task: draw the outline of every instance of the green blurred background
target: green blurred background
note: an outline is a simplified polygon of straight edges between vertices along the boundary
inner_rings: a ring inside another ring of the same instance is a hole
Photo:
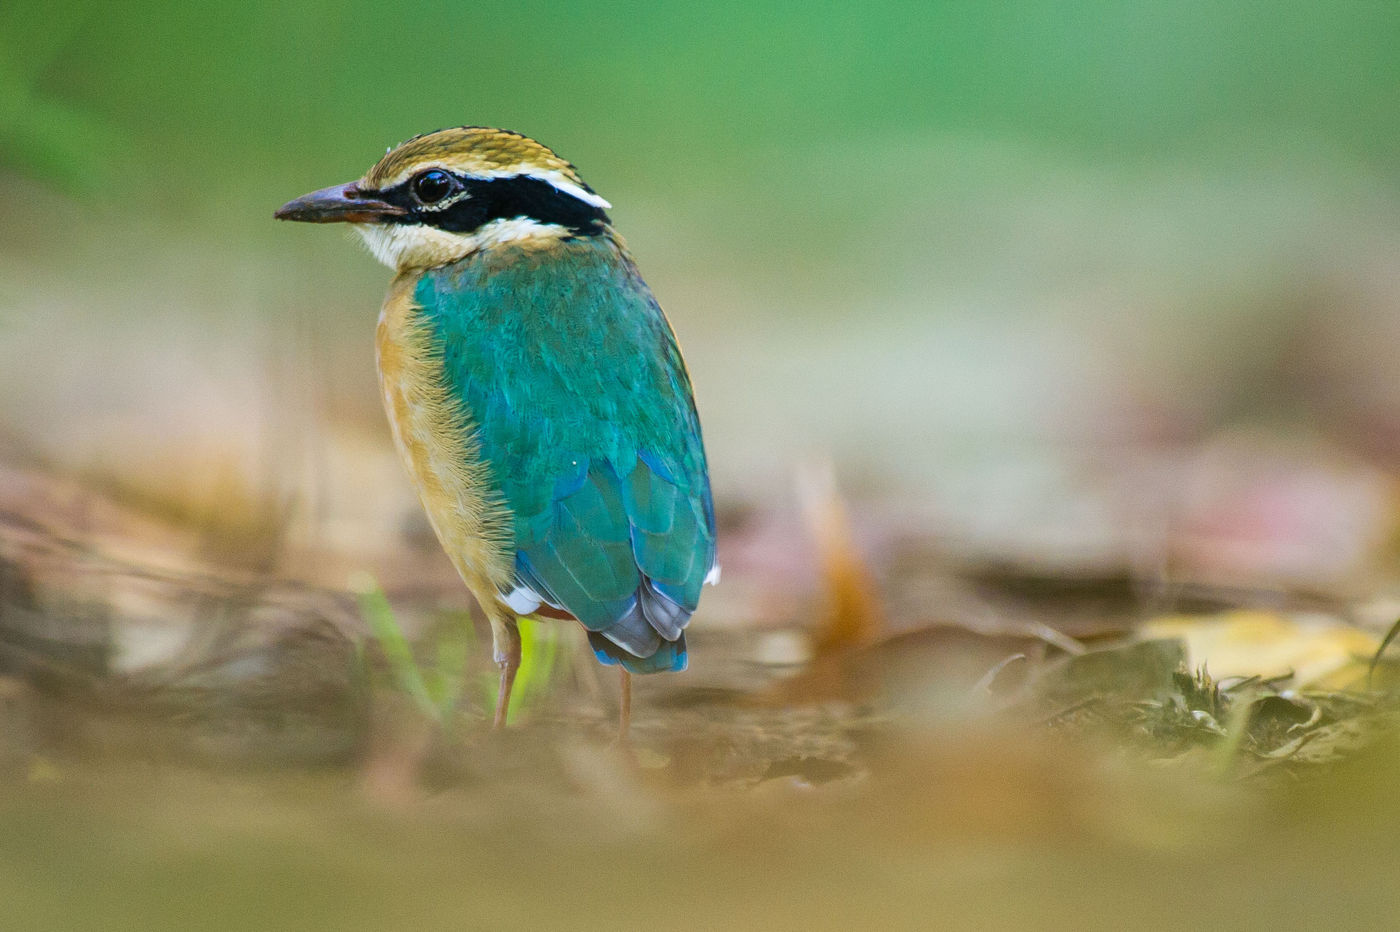
[[[169,439],[224,421],[223,445],[257,407],[257,449],[273,448],[338,414],[370,425],[376,412],[367,341],[386,273],[332,233],[273,224],[270,210],[296,193],[358,176],[386,147],[420,131],[461,123],[497,124],[535,135],[565,154],[617,206],[613,216],[675,322],[692,362],[720,489],[757,498],[787,486],[794,460],[831,452],[854,482],[929,490],[994,461],[1198,438],[1226,424],[1279,420],[1335,430],[1370,454],[1393,456],[1400,439],[1376,423],[1400,410],[1400,380],[1384,346],[1400,335],[1394,312],[1400,173],[1400,9],[1393,4],[1052,2],[869,4],[128,3],[118,7],[11,0],[0,11],[0,306],[7,328],[1,381],[14,442],[77,469],[121,469],[129,454],[111,447],[145,420]],[[267,361],[251,384],[243,349]]]

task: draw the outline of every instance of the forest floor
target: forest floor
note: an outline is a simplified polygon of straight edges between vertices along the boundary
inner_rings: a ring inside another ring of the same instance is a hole
[[[326,586],[311,573],[222,561],[199,528],[74,482],[11,469],[0,480],[0,893],[8,929],[58,929],[813,928],[1393,928],[1400,747],[1400,696],[1392,663],[1372,664],[1386,632],[1317,597],[1193,588],[1171,611],[1143,619],[1141,580],[995,567],[949,569],[907,542],[873,569],[852,544],[841,503],[819,495],[809,529],[819,585],[794,616],[760,617],[765,598],[739,568],[738,592],[692,631],[690,671],[637,679],[630,740],[615,740],[617,683],[564,624],[529,625],[526,681],[506,732],[488,729],[492,675],[483,638],[452,577],[440,573]],[[984,613],[908,611],[927,591],[975,593]]]

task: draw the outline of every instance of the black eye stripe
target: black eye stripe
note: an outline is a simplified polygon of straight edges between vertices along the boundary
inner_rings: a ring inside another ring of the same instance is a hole
[[[464,191],[466,195],[439,209],[428,209],[413,188],[416,182],[431,172],[424,172],[378,194],[379,198],[406,209],[405,215],[387,218],[390,223],[430,225],[450,232],[469,233],[494,220],[525,218],[544,224],[555,224],[565,227],[574,235],[593,235],[610,220],[602,209],[564,192],[543,180],[527,176],[482,179],[459,175],[448,175],[454,191]]]

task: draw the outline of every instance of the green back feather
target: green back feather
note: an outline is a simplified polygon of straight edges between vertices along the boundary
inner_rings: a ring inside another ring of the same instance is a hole
[[[490,476],[512,516],[520,580],[569,610],[590,630],[606,632],[634,607],[644,576],[688,616],[696,607],[702,582],[715,561],[713,512],[700,430],[686,373],[669,324],[628,257],[609,236],[570,239],[548,249],[499,247],[423,275],[414,295],[442,348],[446,382],[473,419]]]

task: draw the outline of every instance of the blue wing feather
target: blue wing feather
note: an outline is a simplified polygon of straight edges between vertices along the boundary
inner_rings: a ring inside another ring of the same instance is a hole
[[[415,296],[444,348],[445,378],[473,415],[481,452],[500,495],[513,515],[516,580],[551,604],[570,611],[586,628],[598,659],[637,672],[682,669],[686,662],[684,631],[716,552],[713,508],[700,429],[683,363],[667,322],[630,261],[610,239],[564,243],[552,260],[501,264],[472,259],[424,274]]]

